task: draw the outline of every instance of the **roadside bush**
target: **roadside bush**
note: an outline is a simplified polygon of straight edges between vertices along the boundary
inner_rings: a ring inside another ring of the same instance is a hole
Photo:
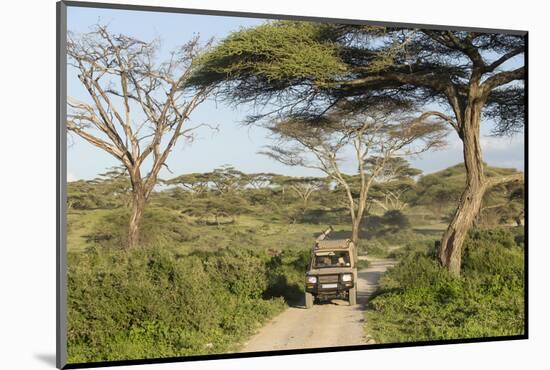
[[[297,299],[297,291],[303,292],[303,272],[307,257],[307,253],[295,251],[271,257],[264,253],[256,253],[243,249],[226,249],[215,252],[194,252],[185,256],[166,248],[142,248],[130,251],[102,248],[97,246],[80,253],[68,253],[68,356],[71,363],[220,353],[237,350],[240,342],[255,331],[263,322],[285,308],[284,300]]]
[[[232,294],[240,297],[256,299],[260,298],[263,293],[267,288],[268,284],[265,259],[263,259],[249,250],[229,249],[225,249],[206,256],[203,260],[207,273],[216,280],[221,282],[224,288]]]
[[[267,266],[268,276],[268,287],[264,294],[264,298],[283,297],[288,302],[292,304],[299,302],[303,298],[304,290],[305,268],[309,258],[309,250],[296,251],[294,250],[284,250],[281,254],[274,256],[269,260]]]
[[[409,253],[404,256],[399,265],[388,272],[381,280],[380,290],[372,300],[366,313],[367,321],[367,329],[377,342],[383,343],[464,338],[475,338],[522,334],[524,329],[524,287],[523,252],[509,232],[504,230],[474,230],[465,243],[462,273],[460,277],[453,276],[439,266],[434,257],[433,247],[425,246],[428,250],[424,252],[411,245]]]

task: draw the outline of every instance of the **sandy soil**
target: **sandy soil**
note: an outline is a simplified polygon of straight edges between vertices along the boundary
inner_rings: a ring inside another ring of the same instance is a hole
[[[388,268],[396,264],[396,260],[386,259],[378,259],[366,257],[371,263],[369,268],[358,271],[358,304],[354,306],[348,306],[348,301],[336,300],[324,303],[316,303],[311,310],[305,309],[303,304],[291,307],[276,317],[263,327],[244,345],[243,352],[266,351],[292,349],[332,347],[366,344],[364,329],[364,310],[369,298],[377,288],[379,279]]]

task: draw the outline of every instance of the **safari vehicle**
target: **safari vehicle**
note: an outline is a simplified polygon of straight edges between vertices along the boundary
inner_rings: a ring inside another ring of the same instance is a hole
[[[336,298],[348,300],[349,305],[355,305],[357,301],[357,251],[353,242],[349,239],[328,240],[328,237],[333,228],[329,228],[317,238],[311,250],[311,254],[309,262],[306,268],[305,295],[305,305],[308,309],[313,306],[315,299],[320,300],[324,300]]]

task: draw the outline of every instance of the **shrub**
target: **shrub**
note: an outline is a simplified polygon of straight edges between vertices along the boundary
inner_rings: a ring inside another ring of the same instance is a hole
[[[381,241],[377,239],[373,239],[369,240],[359,240],[359,244],[358,249],[359,254],[367,254],[377,256],[386,256],[387,252],[387,246]]]
[[[267,265],[268,273],[268,287],[264,294],[266,298],[277,297],[283,297],[287,302],[296,303],[303,297],[304,291],[305,267],[309,259],[309,250],[296,251],[290,250],[284,250],[281,254],[271,258]]]
[[[363,226],[367,231],[370,238],[381,237],[398,233],[408,230],[410,227],[410,223],[406,215],[398,210],[390,210],[385,212],[382,216],[372,215],[366,216]]]
[[[290,295],[303,288],[303,270],[305,263],[304,252],[289,252],[273,257],[245,250],[222,250],[215,252],[199,252],[183,255],[166,248],[143,248],[129,251],[103,248],[95,246],[82,253],[69,253],[68,258],[68,356],[71,363],[220,353],[237,350],[240,341],[251,334],[263,322],[284,308],[284,299],[289,299]]]
[[[430,257],[435,258],[436,254],[435,241],[440,240],[432,237],[419,237],[418,239],[409,241],[401,248],[391,251],[388,255],[389,258],[402,259],[407,256],[413,254],[417,253],[424,254]]]
[[[319,208],[314,208],[308,209],[303,212],[298,219],[302,223],[320,224],[329,225],[344,224],[350,222],[349,210],[346,208],[335,208],[321,207]]]
[[[198,235],[192,231],[185,216],[164,208],[147,207],[144,212],[140,227],[140,245],[145,246],[173,246],[180,243],[196,239]],[[93,230],[86,238],[89,243],[111,248],[122,248],[127,245],[128,229],[130,214],[129,210],[125,209],[118,209],[110,212],[104,216],[94,225]]]
[[[232,294],[239,297],[252,298],[259,298],[267,288],[268,282],[265,261],[249,250],[230,249],[226,249],[211,254],[204,259],[204,263],[207,271],[215,280],[222,282],[224,288]]]
[[[379,342],[394,343],[398,342],[498,336],[523,334],[524,326],[524,288],[523,251],[515,242],[510,233],[504,230],[474,230],[465,243],[462,273],[460,277],[453,276],[439,266],[434,257],[433,248],[426,244],[424,253],[419,246],[411,245],[399,265],[388,272],[381,280],[380,289],[370,303],[366,315],[369,334]]]
[[[367,260],[362,259],[357,261],[357,269],[360,270],[368,268],[370,266],[370,262]]]
[[[405,229],[410,227],[410,223],[406,215],[404,215],[401,211],[397,210],[390,210],[386,212],[382,215],[383,223],[389,227],[397,229]]]

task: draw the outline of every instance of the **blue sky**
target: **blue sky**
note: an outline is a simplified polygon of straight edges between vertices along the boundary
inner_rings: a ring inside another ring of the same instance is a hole
[[[315,171],[296,167],[288,167],[256,153],[264,146],[271,143],[266,129],[242,127],[239,123],[251,109],[246,105],[230,108],[220,102],[206,101],[193,112],[190,124],[208,123],[219,127],[219,131],[214,132],[207,128],[197,130],[197,139],[191,144],[180,142],[169,158],[168,165],[175,174],[209,171],[224,164],[230,164],[245,172],[274,172],[297,176],[318,175]],[[98,23],[107,24],[112,32],[127,34],[146,41],[158,38],[162,40],[162,52],[165,53],[184,43],[197,33],[205,40],[213,37],[218,40],[235,30],[260,24],[264,20],[247,18],[178,14],[70,7],[68,7],[68,30],[78,33],[90,31],[91,27]],[[74,135],[70,135],[68,151],[68,180],[91,179],[108,168],[119,164],[116,160],[106,153]],[[482,141],[484,160],[491,165],[523,169],[524,161],[523,135],[517,135],[511,138],[495,138],[488,135],[491,125],[485,125]],[[411,159],[412,164],[427,173],[439,170],[462,161],[462,145],[453,132],[449,137],[449,144],[444,150],[426,153],[421,157]],[[74,71],[68,70],[68,95],[87,101],[86,94]],[[351,160],[342,162],[344,171],[353,171],[356,167]],[[160,176],[166,178],[172,176],[165,171]]]

